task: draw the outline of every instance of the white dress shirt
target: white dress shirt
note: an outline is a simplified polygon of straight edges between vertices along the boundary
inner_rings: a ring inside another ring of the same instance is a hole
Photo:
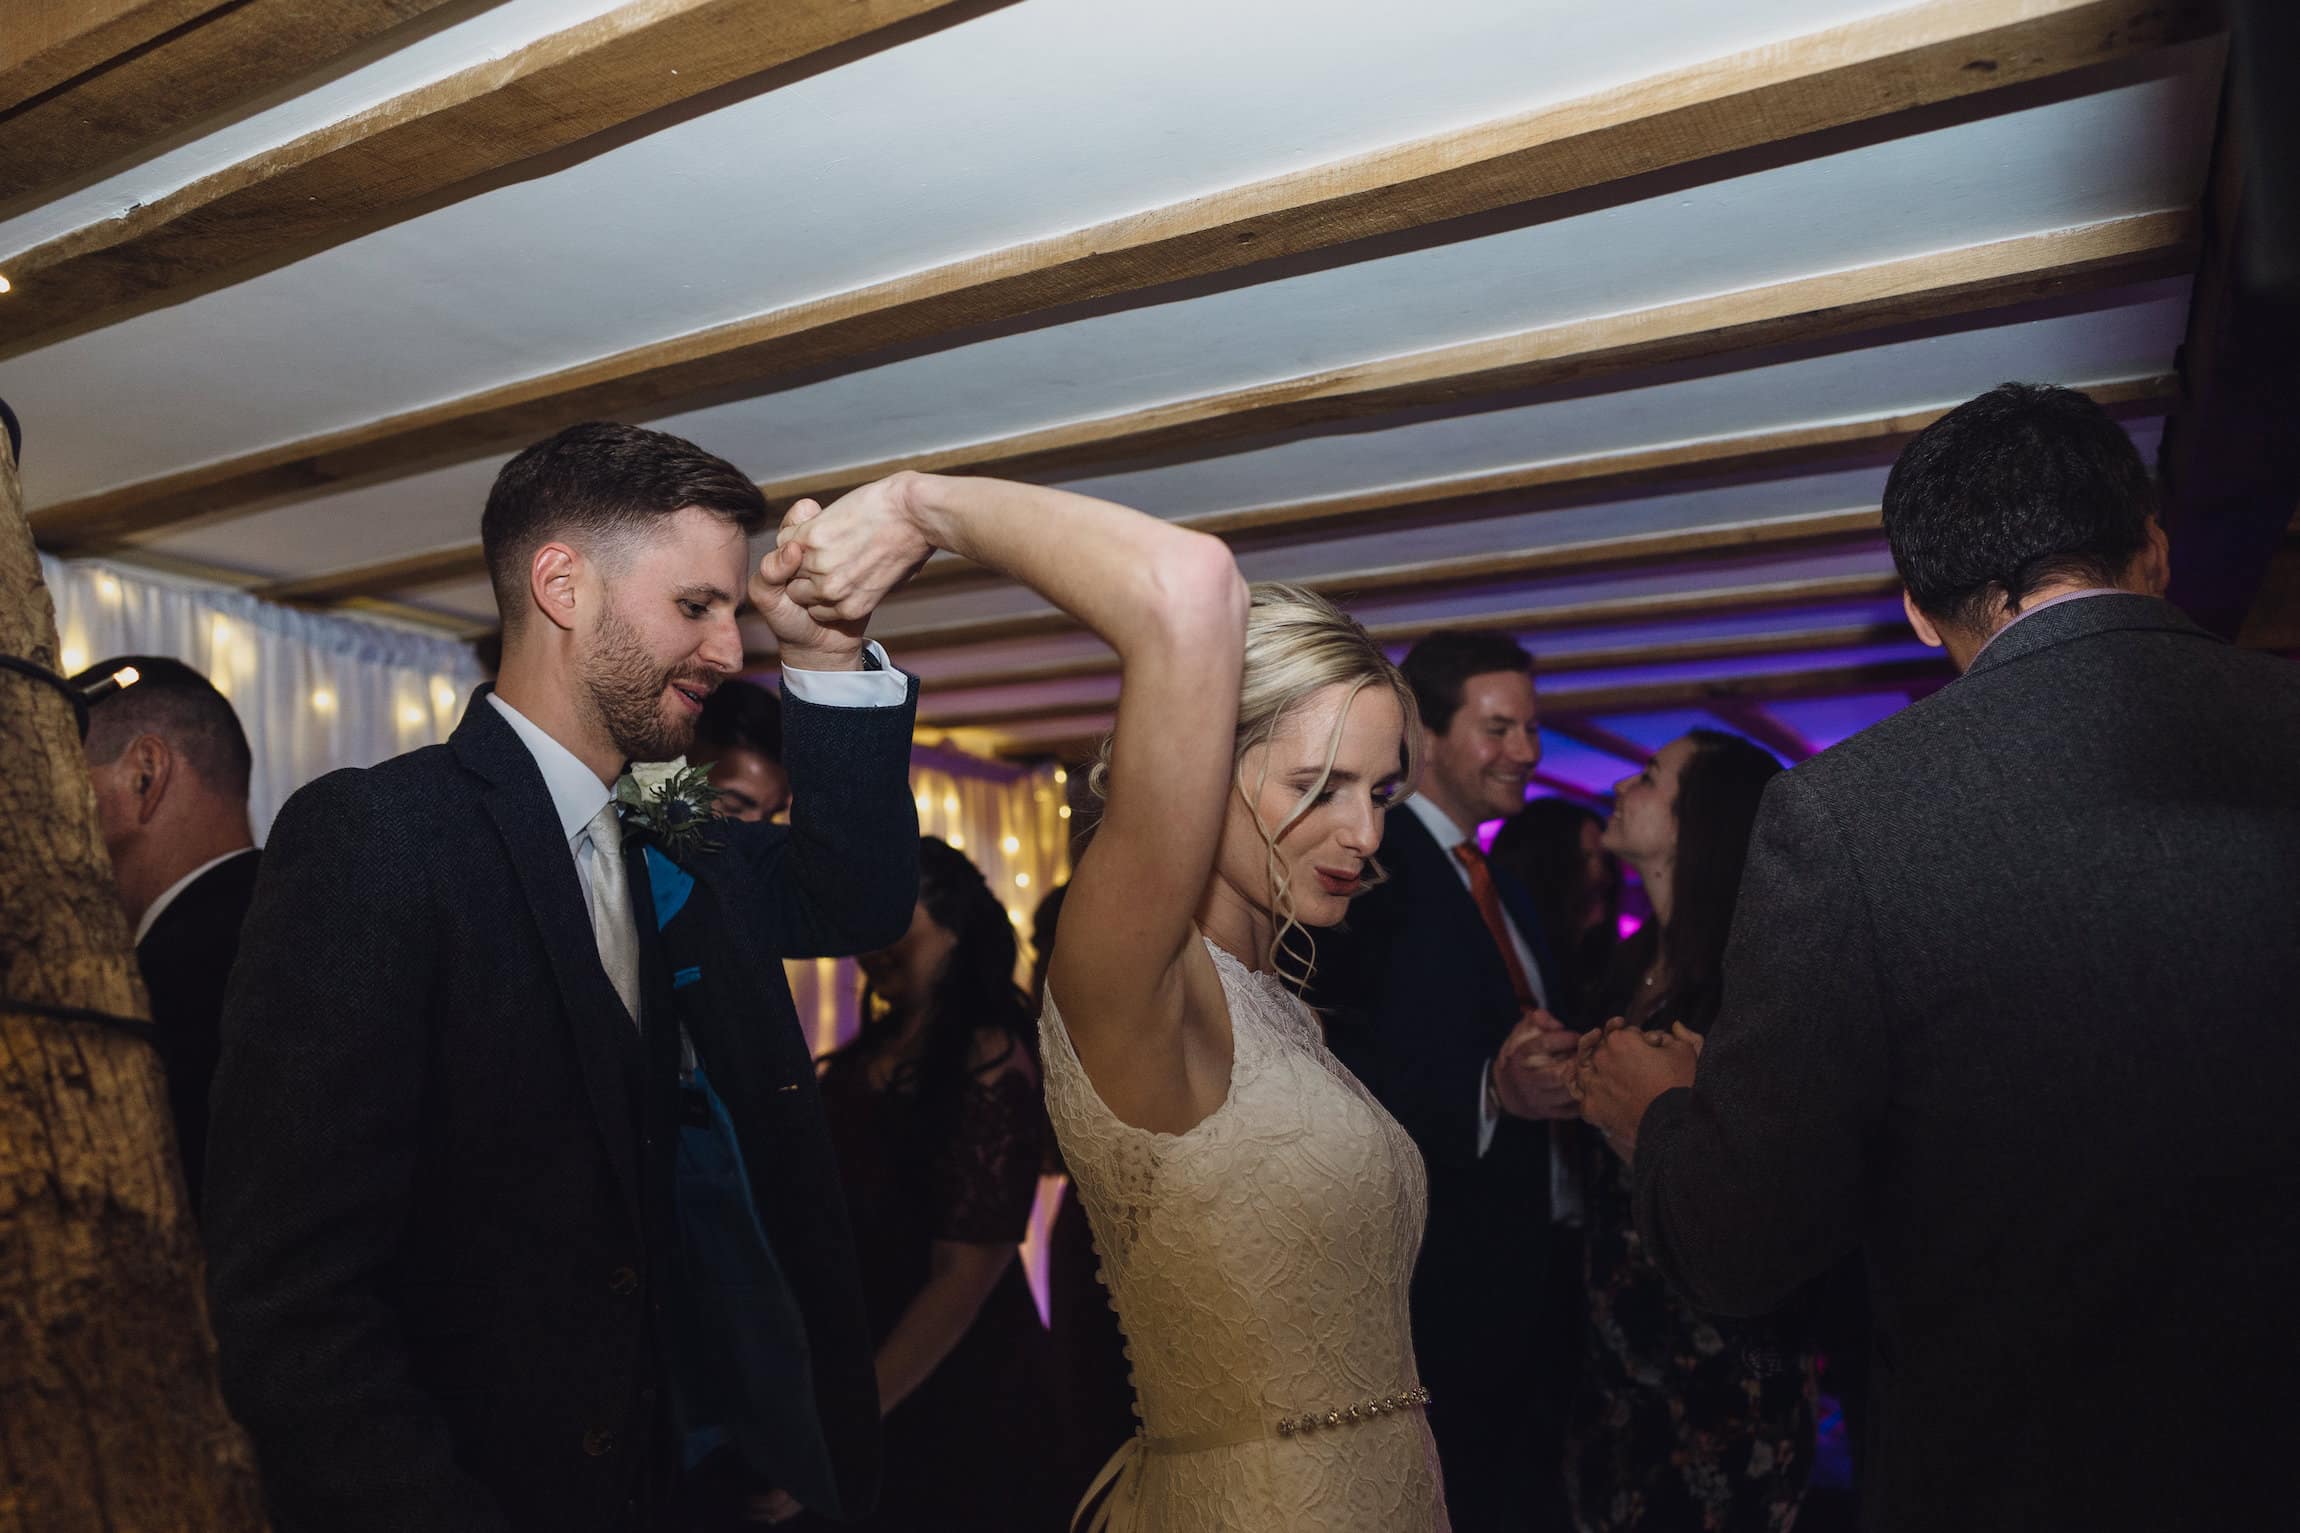
[[[159,918],[174,900],[203,875],[233,858],[253,853],[257,848],[247,846],[226,853],[204,863],[182,876],[154,899],[139,918],[132,945],[140,945]]]

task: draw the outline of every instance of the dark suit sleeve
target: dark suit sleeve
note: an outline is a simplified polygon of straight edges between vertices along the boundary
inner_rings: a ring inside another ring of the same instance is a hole
[[[784,700],[784,761],[793,788],[790,826],[734,827],[728,848],[772,894],[736,915],[758,923],[768,950],[781,957],[846,956],[891,945],[910,927],[918,883],[918,822],[907,776],[919,685],[914,677],[903,705],[881,709],[816,706],[787,694]]]
[[[1401,952],[1406,885],[1398,883],[1378,888],[1353,904],[1346,929],[1319,935],[1314,1001],[1328,1016],[1330,1046],[1411,1135],[1426,1158],[1464,1166],[1479,1159],[1479,1085],[1490,1054],[1467,1015],[1471,1003],[1454,975],[1441,964],[1414,962]],[[1496,1142],[1524,1131],[1527,1125],[1505,1116],[1497,1127]]]
[[[204,1233],[224,1395],[255,1441],[277,1527],[338,1533],[400,1533],[411,1528],[498,1533],[507,1525],[489,1493],[455,1466],[447,1427],[410,1376],[402,1333],[381,1287],[407,1218],[426,1050],[426,1005],[433,961],[427,888],[405,851],[410,837],[372,806],[362,774],[337,773],[295,794],[274,825],[224,1011],[222,1050],[212,1095]]]
[[[1757,824],[1726,960],[1722,1008],[1709,1032],[1695,1087],[1667,1092],[1650,1106],[1639,1128],[1635,1167],[1636,1219],[1648,1250],[1668,1277],[1700,1308],[1727,1315],[1759,1315],[1775,1308],[1856,1244],[1860,1186],[1870,1134],[1883,1117],[1890,1060],[1878,945],[1859,873],[1834,822],[1797,775],[1788,775],[1769,787]]]

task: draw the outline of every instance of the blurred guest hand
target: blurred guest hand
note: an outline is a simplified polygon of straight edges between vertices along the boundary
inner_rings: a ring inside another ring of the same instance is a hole
[[[1498,1049],[1491,1068],[1495,1095],[1504,1112],[1527,1119],[1572,1119],[1579,1114],[1571,1089],[1577,1036],[1542,1009],[1528,1011]]]
[[[787,1492],[778,1489],[750,1497],[746,1504],[744,1520],[751,1523],[771,1525],[783,1523],[799,1515],[803,1509]]]
[[[1624,1159],[1634,1158],[1637,1128],[1651,1102],[1666,1090],[1693,1084],[1702,1040],[1679,1024],[1667,1032],[1639,1032],[1617,1018],[1581,1041],[1574,1087],[1584,1119],[1592,1123]]]

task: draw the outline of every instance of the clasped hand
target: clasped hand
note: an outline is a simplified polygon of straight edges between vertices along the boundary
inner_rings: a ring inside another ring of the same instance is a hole
[[[805,669],[854,669],[868,622],[878,605],[922,566],[933,550],[913,517],[910,492],[918,476],[897,474],[850,491],[826,509],[811,499],[798,502],[783,518],[775,550],[764,557],[748,582],[751,606],[775,635],[784,665]]]
[[[1537,1008],[1526,1012],[1493,1057],[1491,1075],[1495,1097],[1503,1110],[1516,1117],[1531,1119],[1572,1119],[1579,1112],[1570,1087],[1575,1063],[1576,1035],[1544,1010]]]
[[[1579,1102],[1581,1114],[1625,1160],[1634,1157],[1637,1129],[1652,1101],[1670,1088],[1693,1085],[1703,1042],[1702,1037],[1678,1023],[1667,1032],[1637,1030],[1618,1017],[1580,1038],[1573,1070],[1572,1093]]]

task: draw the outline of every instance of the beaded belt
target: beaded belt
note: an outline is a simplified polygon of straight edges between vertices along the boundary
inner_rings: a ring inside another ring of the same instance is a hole
[[[1254,1424],[1184,1436],[1151,1437],[1140,1431],[1123,1443],[1091,1484],[1072,1519],[1072,1533],[1079,1533],[1080,1519],[1104,1492],[1109,1492],[1085,1527],[1085,1533],[1106,1533],[1121,1509],[1131,1509],[1139,1492],[1138,1479],[1142,1457],[1192,1454],[1274,1438],[1287,1439],[1330,1430],[1429,1405],[1431,1396],[1426,1388],[1417,1386],[1401,1393],[1365,1400],[1333,1410],[1283,1417],[1272,1424]],[[1132,1526],[1129,1520],[1114,1523],[1120,1530]]]

